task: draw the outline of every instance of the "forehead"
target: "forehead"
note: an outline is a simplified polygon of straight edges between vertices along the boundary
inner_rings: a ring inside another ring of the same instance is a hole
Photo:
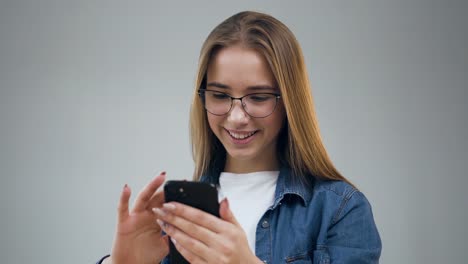
[[[218,82],[233,88],[242,88],[255,85],[275,86],[275,79],[265,58],[258,52],[252,49],[238,46],[229,47],[223,48],[215,53],[208,66],[207,75],[207,82]]]

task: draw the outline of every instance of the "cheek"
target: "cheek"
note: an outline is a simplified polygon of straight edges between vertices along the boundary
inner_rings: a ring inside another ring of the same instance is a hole
[[[265,121],[267,121],[266,125],[271,128],[271,133],[273,133],[276,135],[277,135],[283,126],[286,116],[284,109],[281,105],[270,117],[272,117],[269,119]]]
[[[217,134],[219,129],[220,119],[218,116],[214,116],[209,114],[208,113],[207,118],[209,126],[213,133]]]
[[[270,126],[270,133],[275,136],[279,133],[282,127],[283,123],[283,118],[279,117],[278,117],[271,120],[270,121],[268,125],[269,128]]]

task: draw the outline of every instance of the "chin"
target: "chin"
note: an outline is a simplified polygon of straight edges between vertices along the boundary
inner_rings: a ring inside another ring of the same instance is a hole
[[[237,150],[231,151],[227,150],[227,154],[233,159],[243,161],[247,161],[255,159],[256,155],[250,151],[242,150]]]

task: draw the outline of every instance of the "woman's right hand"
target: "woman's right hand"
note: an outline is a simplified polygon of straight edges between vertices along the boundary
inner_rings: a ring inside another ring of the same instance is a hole
[[[131,193],[130,189],[126,184],[122,192],[118,208],[118,218],[116,231],[110,258],[103,263],[121,264],[136,263],[134,264],[158,263],[169,253],[167,236],[161,235],[161,229],[157,223],[152,208],[157,207],[161,207],[164,202],[164,193],[156,190],[165,182],[165,172],[162,173],[148,183],[137,197],[133,208],[129,212],[129,200]]]

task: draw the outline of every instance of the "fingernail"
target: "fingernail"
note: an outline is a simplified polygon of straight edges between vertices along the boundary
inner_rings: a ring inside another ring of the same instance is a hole
[[[168,210],[171,211],[175,209],[176,208],[174,204],[169,203],[165,203],[164,205],[163,203],[163,207]]]
[[[163,175],[166,175],[166,171],[164,171],[160,173]]]
[[[125,190],[128,186],[126,183],[123,188]]]
[[[170,238],[173,244],[176,245],[177,243],[175,239],[171,237],[172,238]]]
[[[157,222],[159,226],[163,229],[165,229],[166,226],[165,225],[163,221],[159,219],[156,219]]]
[[[162,210],[158,208],[152,208],[153,212],[157,214],[158,215],[162,216],[166,216],[166,213]]]

